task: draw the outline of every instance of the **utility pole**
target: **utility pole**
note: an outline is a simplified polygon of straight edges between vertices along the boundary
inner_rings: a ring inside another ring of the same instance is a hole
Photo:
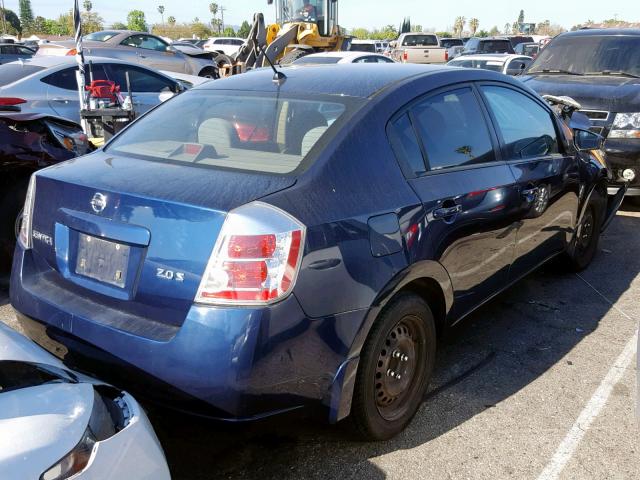
[[[226,9],[225,7],[221,5],[219,8],[220,13],[221,17],[221,33],[223,32],[225,28],[224,25],[224,12]]]

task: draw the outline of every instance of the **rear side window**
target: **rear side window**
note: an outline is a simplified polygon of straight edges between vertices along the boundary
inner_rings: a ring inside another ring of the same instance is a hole
[[[77,67],[73,67],[55,72],[41,79],[42,82],[53,86],[59,88],[67,90],[78,90],[76,75]],[[105,73],[102,65],[92,65],[91,68],[92,75],[94,80],[106,80],[108,79]],[[89,69],[87,66],[87,76],[89,73]]]
[[[559,153],[556,130],[550,113],[539,104],[527,96],[508,88],[495,86],[483,86],[481,89],[496,120],[503,139],[506,160],[514,160],[539,157]]]
[[[419,35],[407,35],[403,38],[402,46],[416,47],[415,46],[421,47],[434,46],[438,46],[438,41],[435,35]]]
[[[258,93],[223,91],[211,91],[194,89],[177,96],[138,120],[113,140],[107,148],[108,152],[149,160],[189,164],[209,168],[225,168],[279,174],[292,173],[299,167],[303,159],[328,130],[342,117],[348,105],[358,105],[360,101],[353,99],[341,100],[326,97],[288,98],[280,94],[263,92]]]
[[[393,149],[397,157],[402,160],[410,169],[414,173],[418,176],[422,175],[426,172],[426,168],[421,150],[408,114],[406,113],[392,122],[389,132],[389,138]]]
[[[146,70],[129,65],[117,64],[109,64],[108,66],[110,79],[120,86],[122,92],[125,92],[127,88],[126,77],[126,72],[129,72],[129,79],[131,84],[132,92],[149,93],[160,92],[167,89],[171,90],[175,89],[175,83],[161,76]]]
[[[437,170],[459,166],[490,162],[495,160],[494,152],[488,128],[476,97],[471,88],[461,88],[432,96],[412,107],[411,112],[419,136],[422,142],[427,155],[427,162],[430,170]]]

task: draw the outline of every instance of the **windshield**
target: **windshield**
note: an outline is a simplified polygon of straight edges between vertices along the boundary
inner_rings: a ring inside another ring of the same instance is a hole
[[[592,73],[596,74],[621,72],[633,75],[640,75],[640,36],[574,36],[558,37],[541,51],[527,73],[532,73],[548,71],[562,71],[583,74]]]
[[[44,67],[32,65],[26,65],[19,61],[0,65],[0,86],[4,86],[26,77],[42,70],[44,70]]]
[[[402,46],[417,46],[421,47],[428,46],[437,46],[438,44],[437,37],[434,35],[406,35],[403,40]]]
[[[371,43],[352,43],[350,46],[349,50],[352,51],[366,52],[375,53],[376,49],[375,44]]]
[[[316,22],[324,16],[323,7],[324,0],[284,0],[282,3],[282,23],[297,21]]]
[[[498,72],[502,72],[504,65],[504,61],[490,60],[484,60],[462,59],[456,59],[451,61],[446,65],[451,66],[467,68],[476,68],[495,71]]]
[[[309,55],[311,56],[306,56],[294,61],[293,64],[296,65],[304,64],[309,65],[335,64],[336,64],[344,57],[334,56],[317,56]]]
[[[280,174],[290,173],[297,169],[306,155],[317,142],[345,112],[347,105],[358,101],[337,99],[333,97],[317,97],[310,99],[287,98],[264,92],[257,93],[224,91],[209,91],[196,89],[182,94],[167,102],[137,121],[109,144],[106,150],[110,153],[150,160],[189,164],[209,168],[224,168]]]
[[[510,42],[507,40],[489,40],[487,41],[480,41],[478,47],[477,52],[495,53],[504,53],[509,51],[511,46]]]
[[[114,31],[101,31],[99,32],[95,32],[87,35],[83,37],[83,40],[92,41],[105,42],[112,38],[116,36],[120,32]]]
[[[440,39],[440,44],[442,47],[449,48],[453,46],[462,46],[463,44],[462,40],[460,39],[456,39],[448,38],[446,39]]]

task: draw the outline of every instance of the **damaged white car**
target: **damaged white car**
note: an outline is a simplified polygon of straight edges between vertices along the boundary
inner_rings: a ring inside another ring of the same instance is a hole
[[[127,479],[171,479],[163,451],[145,413],[132,396],[111,386],[67,369],[60,361],[23,336],[0,322],[0,478],[4,480],[60,480],[72,478],[79,480],[97,479],[104,480]]]

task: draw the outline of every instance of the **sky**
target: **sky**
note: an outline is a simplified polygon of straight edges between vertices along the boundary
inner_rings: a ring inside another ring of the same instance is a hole
[[[443,2],[420,0],[394,0],[390,1],[340,0],[339,24],[348,29],[359,27],[372,28],[389,24],[400,25],[404,16],[410,16],[412,24],[420,24],[425,29],[450,30],[456,16],[461,15],[468,18],[479,18],[480,28],[488,30],[495,25],[502,31],[506,22],[512,23],[517,19],[520,8],[525,9],[525,22],[538,23],[547,19],[568,28],[591,19],[597,22],[609,18],[616,18],[629,21],[640,21],[640,9],[638,0],[627,0],[619,2],[608,2],[600,0],[561,1],[553,0],[538,0],[518,4],[513,2],[494,0],[457,0],[450,2]],[[178,22],[190,22],[197,16],[202,22],[210,19],[208,8],[209,0],[92,0],[93,10],[103,17],[107,25],[117,21],[126,22],[126,12],[137,8],[145,12],[148,24],[160,23],[160,16],[156,7],[161,4],[165,7],[164,17],[175,16]],[[273,21],[275,7],[267,5],[267,0],[217,0],[218,4],[225,7],[225,24],[239,25],[245,20],[251,21],[255,12],[263,11],[267,22]],[[55,19],[62,12],[72,8],[74,0],[31,0],[33,14]],[[18,0],[4,0],[6,8],[18,11]]]

